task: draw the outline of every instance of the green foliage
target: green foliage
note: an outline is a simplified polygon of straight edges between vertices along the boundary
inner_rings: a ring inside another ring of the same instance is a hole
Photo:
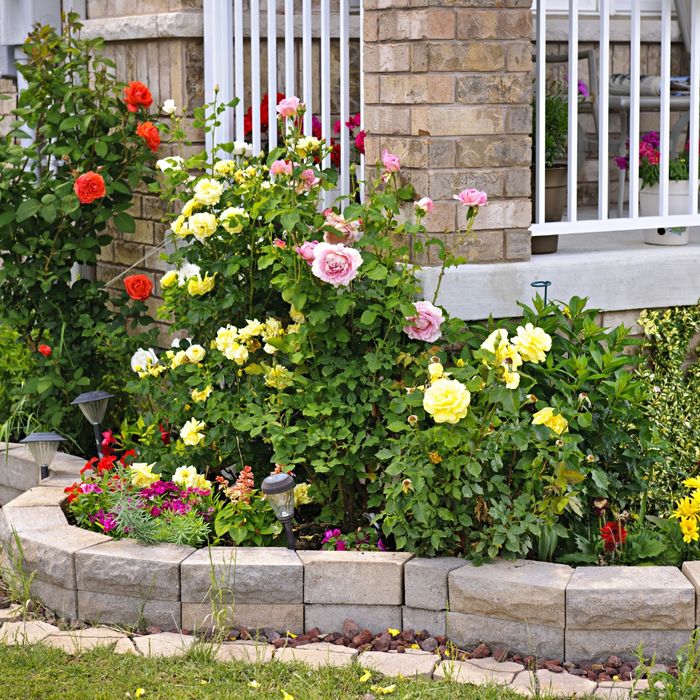
[[[673,675],[665,671],[653,671],[654,659],[649,662],[644,657],[643,646],[638,651],[638,657],[640,664],[637,668],[638,678],[643,674],[649,681],[649,687],[636,693],[637,697],[641,700],[689,700],[700,696],[700,634],[696,629],[686,644],[679,651],[677,657],[677,674]]]
[[[700,460],[700,366],[697,357],[697,336],[700,331],[700,305],[680,307],[663,310],[642,311],[639,322],[645,333],[642,351],[646,362],[639,367],[639,376],[647,387],[645,411],[665,441],[665,459],[657,466],[651,486],[651,501],[659,512],[663,512],[670,500],[680,495],[682,479],[698,475]]]
[[[3,360],[0,364],[0,427],[10,418],[10,408],[22,390],[23,383],[31,365],[31,355],[29,349],[19,342],[19,335],[12,327],[0,322],[0,356]]]
[[[553,83],[548,88],[545,97],[545,167],[551,167],[565,159],[567,151],[568,123],[568,97],[565,86],[560,83]],[[536,105],[533,101],[533,149],[536,142]]]
[[[18,351],[2,362],[13,373],[12,400],[29,397],[33,412],[42,426],[59,430],[89,446],[91,431],[74,407],[67,405],[75,395],[90,388],[119,389],[124,379],[123,360],[140,339],[128,337],[127,326],[134,331],[140,321],[145,321],[146,304],[129,304],[123,292],[110,298],[100,284],[86,280],[71,281],[71,269],[75,263],[94,265],[99,251],[113,239],[106,226],[114,216],[126,220],[136,186],[149,177],[152,154],[135,131],[138,117],[127,110],[121,94],[124,86],[116,82],[112,63],[100,55],[101,40],[80,40],[77,14],[65,17],[62,34],[47,26],[37,27],[23,45],[29,60],[18,67],[27,86],[20,94],[9,134],[0,141],[0,160],[4,163],[0,190],[0,323],[16,334]],[[105,183],[106,195],[90,204],[81,204],[72,188],[78,175],[91,170],[100,173]],[[42,357],[36,352],[40,343],[52,347],[51,357]]]
[[[255,490],[251,492],[249,500],[228,501],[218,507],[214,526],[217,537],[228,536],[235,545],[246,546],[272,546],[279,543],[279,536],[283,529],[281,523],[277,520],[271,507],[259,491]]]

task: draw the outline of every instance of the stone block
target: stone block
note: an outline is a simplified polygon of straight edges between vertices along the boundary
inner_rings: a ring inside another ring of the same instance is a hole
[[[596,689],[597,683],[586,678],[580,677],[567,673],[553,673],[545,669],[540,669],[534,674],[529,671],[523,671],[517,674],[511,686],[514,691],[527,697],[538,697],[577,698],[590,696]]]
[[[184,603],[206,603],[212,594],[223,602],[248,603],[303,603],[304,569],[297,553],[285,548],[265,547],[256,548],[234,547],[215,547],[197,551],[181,563],[181,598]],[[216,580],[215,590],[212,591],[212,575]]]
[[[306,632],[316,627],[323,632],[333,632],[342,631],[344,619],[351,619],[362,629],[367,629],[376,634],[384,631],[389,628],[402,629],[401,606],[381,605],[326,605],[319,604],[315,605],[305,605],[304,618]]]
[[[656,655],[656,661],[673,660],[681,647],[688,642],[693,628],[673,630],[641,630],[637,629],[619,630],[584,630],[566,629],[566,646],[564,659],[575,662],[583,660],[605,660],[612,652],[624,659],[636,660],[636,651],[641,643],[645,657]]]
[[[401,605],[403,601],[403,565],[414,556],[410,553],[306,551],[298,554],[304,566],[304,602],[324,604],[350,604],[365,606]]]
[[[0,540],[11,543],[13,539],[13,533],[17,533],[21,537],[26,532],[37,530],[43,530],[50,531],[57,527],[67,526],[68,522],[60,506],[55,505],[47,506],[15,506],[13,501],[3,507],[4,520],[0,528]]]
[[[450,103],[454,102],[454,89],[455,81],[451,74],[406,74],[398,75],[388,74],[379,76],[380,86],[380,98],[383,104],[421,104]]]
[[[407,43],[401,43],[395,44],[390,43],[386,44],[370,44],[365,47],[364,60],[364,70],[371,73],[379,72],[383,73],[390,72],[401,72],[406,71],[411,61],[411,44]]]
[[[499,685],[507,685],[511,683],[516,675],[515,671],[483,668],[476,665],[468,661],[456,661],[448,660],[440,663],[435,670],[434,675],[434,679],[446,679],[460,683],[478,685],[490,684]]]
[[[528,103],[532,96],[532,83],[531,76],[527,74],[507,74],[495,75],[483,74],[459,77],[456,82],[456,102],[464,104],[495,104]]]
[[[152,657],[179,657],[184,656],[193,645],[195,641],[194,637],[171,632],[160,633],[133,638],[134,644],[137,650],[145,656]]]
[[[304,606],[300,603],[239,603],[218,605],[214,607],[209,603],[192,603],[182,602],[182,629],[197,630],[209,629],[215,626],[245,627],[253,629],[271,627],[288,630],[297,633],[302,632],[304,625]]]
[[[39,469],[34,462],[26,446],[10,443],[10,449],[0,449],[0,483],[21,491],[29,490],[38,484],[40,479]]]
[[[360,654],[358,661],[363,668],[369,668],[389,677],[401,676],[408,678],[421,676],[430,678],[440,660],[439,656],[426,652],[420,652],[410,653],[408,649],[405,653],[368,651]]]
[[[434,610],[445,610],[448,606],[448,575],[450,571],[462,567],[465,563],[465,559],[443,557],[436,558],[415,558],[407,562],[404,567],[404,597],[405,605],[409,607]]]
[[[377,37],[380,42],[428,39],[452,39],[455,35],[455,15],[453,10],[440,8],[425,8],[427,9],[404,10],[388,10],[378,13]]]
[[[164,601],[169,600],[178,601],[180,597],[180,563],[196,551],[193,547],[181,546],[170,544],[144,545],[132,540],[124,539],[103,543],[76,553],[76,573],[78,590],[95,591]]]
[[[482,208],[474,224],[474,231],[498,229],[527,228],[531,225],[531,201],[527,199],[509,199],[505,200],[490,201],[487,207]],[[467,208],[461,208],[461,218],[458,214],[458,226],[465,227]]]
[[[421,105],[411,108],[411,132],[415,134],[422,133],[434,136],[464,136],[484,134],[504,134],[507,109],[500,106],[461,105],[439,105],[431,106]]]
[[[481,615],[449,611],[447,615],[446,630],[447,636],[459,646],[468,645],[476,645],[482,642],[491,645],[503,646],[514,652],[541,657],[562,658],[564,653],[564,627],[549,626],[540,623],[505,619]],[[534,603],[525,605],[538,605]]]
[[[635,567],[612,566],[608,567],[578,567],[572,577],[566,591],[566,630],[659,630],[693,629],[695,623],[695,590],[691,582],[675,567],[661,566]]]
[[[527,136],[512,136],[507,139],[497,136],[479,135],[457,140],[456,166],[463,168],[479,168],[492,167],[496,164],[500,167],[530,165],[532,155],[531,146],[531,138]],[[528,187],[530,183],[530,172],[528,167]]]
[[[472,41],[479,39],[489,39],[508,40],[530,38],[532,33],[532,18],[533,14],[530,9],[514,10],[505,11],[501,8],[495,9],[471,9],[457,9],[457,39]]]
[[[22,493],[7,506],[12,508],[19,507],[31,507],[42,506],[46,507],[55,506],[59,506],[67,498],[63,488],[54,486],[38,486]]]
[[[23,494],[23,491],[10,487],[0,484],[0,507],[14,500]]]
[[[505,232],[505,254],[506,260],[529,260],[531,256],[531,233],[527,230],[519,230],[509,230]]]
[[[274,647],[269,644],[252,641],[237,641],[235,642],[225,642],[221,644],[214,657],[216,661],[220,662],[241,661],[245,663],[268,663],[273,659]]]
[[[78,618],[77,599],[77,594],[75,590],[71,588],[65,588],[34,578],[30,586],[30,591],[32,598],[41,602],[45,607],[54,612],[60,617],[67,620],[74,620]]]
[[[446,611],[426,610],[404,606],[402,610],[402,623],[404,629],[413,629],[417,631],[426,630],[433,636],[440,635],[445,635],[446,627]]]
[[[9,622],[0,627],[0,642],[9,645],[18,645],[33,644],[40,641],[53,634],[61,632],[58,627],[41,621],[34,620],[30,621]]]
[[[357,657],[358,653],[356,649],[323,642],[294,647],[284,647],[276,651],[274,660],[282,662],[300,662],[315,668],[320,668],[330,666],[349,666]]]
[[[153,626],[166,630],[182,629],[182,624],[180,603],[173,601],[147,600],[143,598],[88,591],[78,591],[78,615],[81,620],[96,623],[111,624],[142,627]]]
[[[48,530],[26,530],[21,533],[22,554],[26,571],[36,571],[36,578],[63,588],[76,589],[74,558],[75,551],[112,540],[104,535],[65,524],[55,526]],[[41,507],[26,509],[33,511],[39,510]]]
[[[643,691],[649,689],[649,683],[647,679],[641,679],[632,681],[601,682],[593,695],[594,698],[603,698],[606,700],[628,700],[631,698],[636,697],[639,691]]]
[[[689,561],[683,563],[681,571],[694,588],[696,595],[696,602],[700,593],[700,561]],[[696,627],[698,624],[697,620],[700,620],[700,604],[696,603]],[[639,327],[635,320],[636,331],[639,332]],[[613,327],[612,325],[606,324],[606,327]],[[606,321],[608,315],[606,313]]]
[[[376,134],[410,134],[410,109],[403,106],[382,106],[381,108],[371,109],[367,112],[365,120],[365,129],[369,132]]]
[[[449,609],[453,612],[470,613],[473,617],[491,618],[563,628],[565,624],[565,591],[574,569],[568,566],[534,561],[497,559],[493,562],[479,566],[469,563],[449,573]]]
[[[496,42],[483,42],[452,44],[451,43],[426,43],[426,56],[427,70],[439,72],[484,72],[491,73],[505,70],[506,53],[504,45]]]
[[[426,139],[410,137],[386,136],[381,139],[382,150],[386,149],[400,158],[402,167],[407,168],[420,168],[424,167],[428,159],[428,142]]]

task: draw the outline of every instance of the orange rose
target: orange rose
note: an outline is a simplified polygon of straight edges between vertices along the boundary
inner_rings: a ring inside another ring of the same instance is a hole
[[[124,99],[128,110],[135,113],[140,105],[147,108],[152,104],[153,100],[152,94],[146,86],[142,83],[137,81],[132,81],[124,89]]]
[[[154,152],[158,150],[160,143],[160,137],[158,129],[152,122],[148,121],[148,122],[139,123],[136,130],[137,135],[141,136],[145,141],[147,146]]]
[[[105,196],[106,193],[104,180],[101,175],[92,171],[88,171],[77,178],[74,184],[74,191],[78,198],[81,204],[89,204],[98,199]]]
[[[124,279],[124,285],[129,296],[133,299],[140,301],[145,301],[152,294],[153,285],[149,277],[142,274],[130,275]]]

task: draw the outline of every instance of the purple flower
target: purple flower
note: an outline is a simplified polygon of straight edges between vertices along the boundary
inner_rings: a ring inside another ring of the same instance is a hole
[[[94,493],[98,494],[103,492],[101,488],[95,484],[82,482],[79,487],[82,493],[85,494],[90,493]]]
[[[340,539],[338,539],[335,544],[335,550],[338,551],[345,551],[347,550],[347,546],[344,540]]]
[[[579,94],[585,98],[589,98],[590,94],[589,90],[586,84],[583,80],[579,80],[578,83],[578,88]]]
[[[105,513],[103,509],[99,509],[94,515],[89,517],[90,522],[97,522],[102,528],[105,533],[106,533],[116,528],[117,523],[115,514],[111,513]]]
[[[328,542],[332,539],[341,536],[341,530],[337,528],[331,529],[325,531],[323,540],[322,541],[322,545]]]
[[[151,516],[155,518],[161,515],[162,511],[158,506],[153,506],[150,511]]]
[[[386,551],[386,547],[383,542],[381,538],[379,538],[377,542],[377,547],[379,551]]]
[[[617,166],[620,170],[627,170],[629,166],[629,162],[628,157],[624,156],[616,156],[614,159]]]

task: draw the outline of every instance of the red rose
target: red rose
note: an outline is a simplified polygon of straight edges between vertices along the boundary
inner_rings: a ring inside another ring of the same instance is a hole
[[[139,123],[136,130],[136,134],[142,137],[145,141],[147,146],[155,153],[158,149],[161,141],[158,129],[152,122],[148,121],[148,122]]]
[[[40,344],[38,347],[38,352],[47,358],[51,356],[52,352],[52,350],[50,346],[45,344]]]
[[[140,301],[144,301],[150,297],[153,289],[153,285],[149,277],[142,274],[130,275],[124,279],[124,285],[129,296],[133,299]]]
[[[365,154],[365,143],[366,131],[362,130],[358,132],[355,138],[355,145],[357,149],[361,154]]]
[[[627,533],[621,523],[613,521],[609,521],[600,528],[601,537],[604,543],[604,548],[607,553],[613,551],[618,547],[623,546],[626,540]]]
[[[124,89],[124,99],[128,110],[132,112],[136,112],[139,106],[149,108],[153,101],[152,95],[149,89],[142,83],[137,81],[132,81]]]
[[[98,199],[105,196],[106,193],[104,180],[101,175],[92,171],[88,171],[77,178],[74,184],[74,191],[78,198],[81,204],[89,204]]]

